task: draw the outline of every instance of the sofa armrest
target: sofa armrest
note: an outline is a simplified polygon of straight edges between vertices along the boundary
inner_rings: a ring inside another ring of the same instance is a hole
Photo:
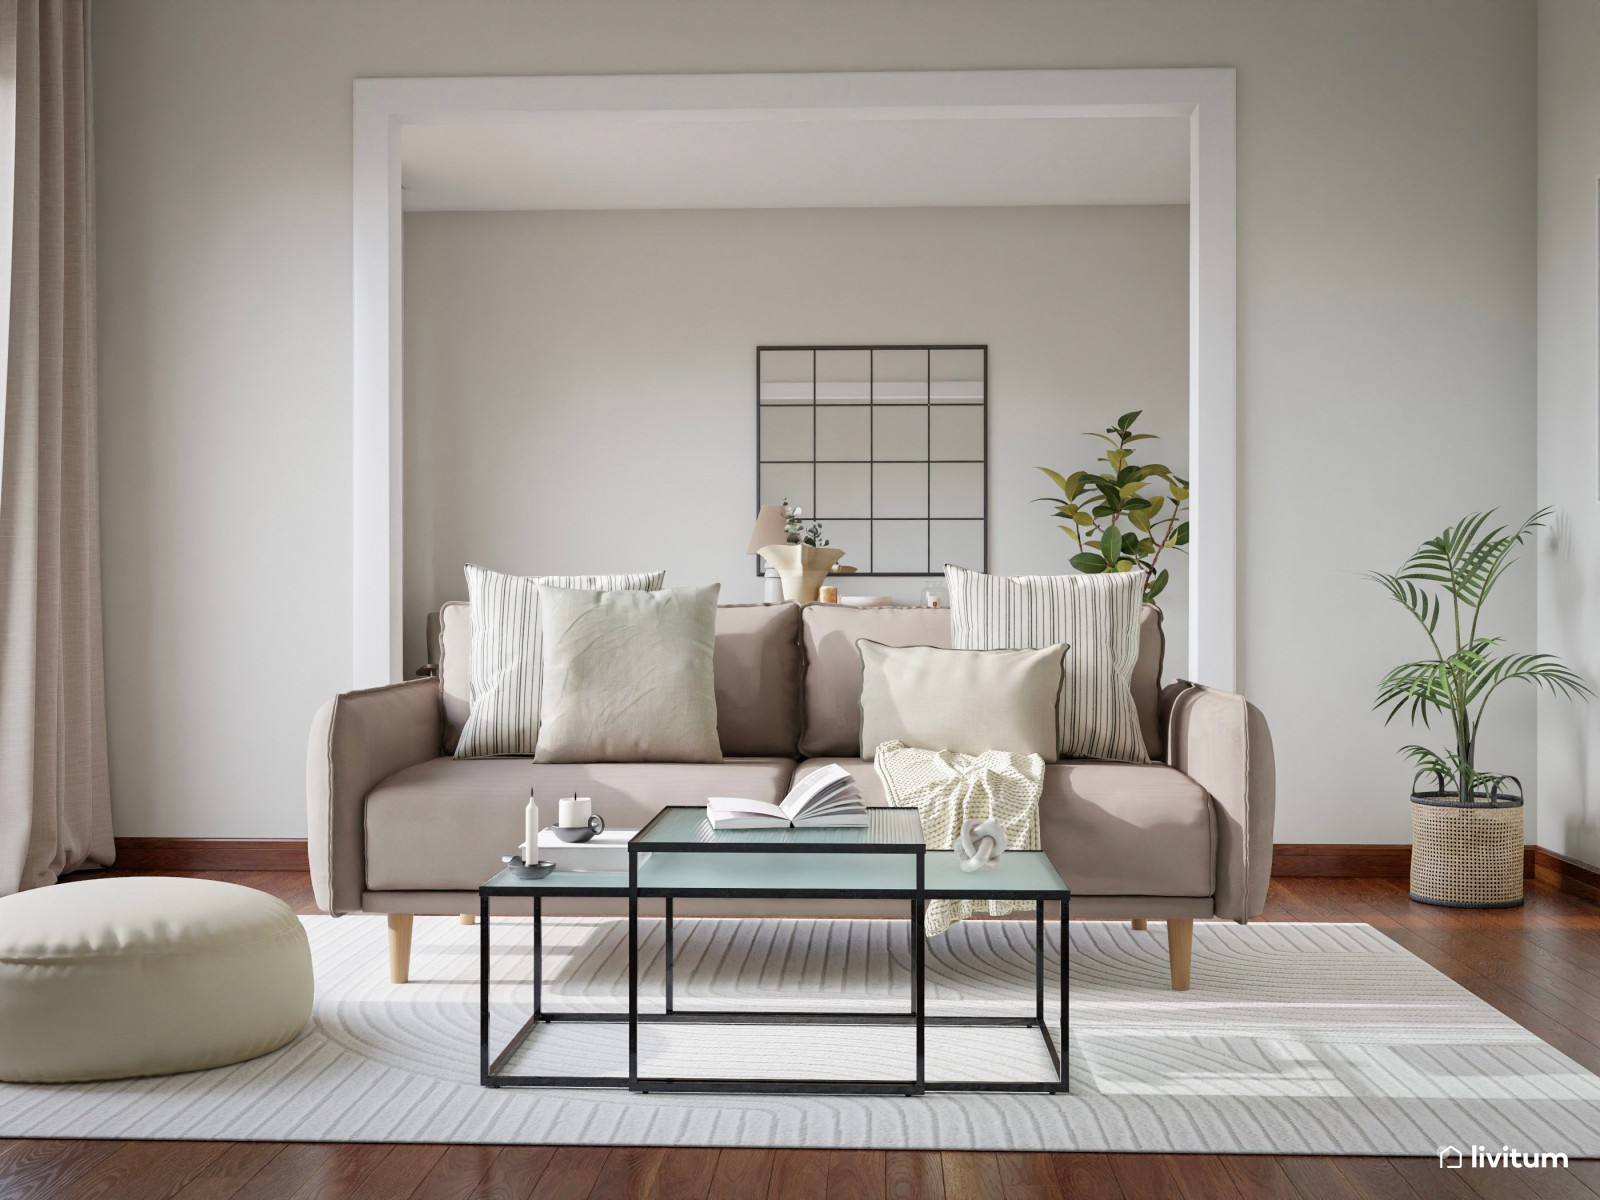
[[[439,680],[428,678],[343,694],[326,703],[317,713],[310,732],[307,765],[308,847],[314,896],[319,907],[333,915],[359,911],[365,882],[364,807],[368,794],[379,782],[400,770],[441,755],[441,705]]]
[[[1211,795],[1216,808],[1215,915],[1243,923],[1259,915],[1265,904],[1272,863],[1275,808],[1275,767],[1271,737],[1263,714],[1241,696],[1198,685],[1172,685],[1163,696],[1163,707],[1168,713],[1168,763],[1196,781]]]

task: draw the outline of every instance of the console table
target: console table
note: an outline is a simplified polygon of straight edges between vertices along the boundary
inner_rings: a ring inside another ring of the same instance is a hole
[[[913,809],[872,808],[866,828],[712,830],[701,806],[666,807],[630,842],[627,872],[556,872],[534,881],[502,871],[480,887],[480,1075],[484,1086],[625,1087],[638,1092],[810,1093],[919,1095],[933,1090],[1057,1092],[1067,1090],[1068,967],[1066,918],[1070,892],[1042,851],[1008,851],[994,870],[965,874],[949,851],[926,852],[918,813]],[[674,900],[702,898],[831,898],[901,900],[906,904],[910,949],[907,1009],[891,1011],[684,1009],[673,995]],[[901,1025],[914,1029],[914,1051],[900,1079],[817,1079],[641,1075],[639,1060],[640,1027],[669,1022],[713,1024]],[[924,910],[929,899],[1028,899],[1035,903],[1035,984],[1032,1013],[1008,1015],[939,1015],[926,1012]],[[544,896],[622,897],[628,900],[629,998],[626,1012],[554,1012],[543,1006],[542,902]],[[927,1080],[925,1045],[928,1026],[1036,1026],[1051,1058],[1052,1078],[1033,1080]],[[492,898],[509,896],[533,899],[533,1011],[501,1052],[491,1058],[489,999]],[[541,1023],[561,1021],[627,1022],[627,1076],[515,1075],[504,1068]],[[662,899],[665,916],[663,1010],[642,1012],[639,987],[640,899]],[[1059,1017],[1063,1043],[1058,1047],[1046,1020],[1044,977],[1044,903],[1060,904],[1061,983]]]

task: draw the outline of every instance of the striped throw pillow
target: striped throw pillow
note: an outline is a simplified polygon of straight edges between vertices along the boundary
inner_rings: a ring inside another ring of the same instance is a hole
[[[1035,649],[1068,642],[1060,706],[1060,756],[1143,763],[1150,762],[1131,689],[1131,678],[1138,655],[1143,578],[1140,573],[1058,576],[997,576],[949,565],[945,571],[951,604],[952,642],[956,649]]]
[[[662,587],[665,572],[607,575],[517,577],[468,564],[465,568],[472,618],[469,682],[470,711],[454,754],[458,758],[535,754],[537,746],[542,667],[537,585],[597,591],[626,590],[657,591]]]

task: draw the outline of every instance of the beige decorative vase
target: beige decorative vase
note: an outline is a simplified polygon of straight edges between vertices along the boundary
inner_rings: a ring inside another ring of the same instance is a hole
[[[842,549],[831,547],[819,547],[797,544],[777,544],[763,547],[758,554],[779,572],[784,600],[804,603],[817,602],[820,585],[845,553]]]

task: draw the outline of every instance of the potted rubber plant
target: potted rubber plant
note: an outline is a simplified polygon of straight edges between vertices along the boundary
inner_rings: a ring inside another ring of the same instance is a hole
[[[1478,759],[1479,738],[1490,702],[1506,684],[1525,684],[1574,699],[1593,694],[1583,679],[1551,654],[1514,654],[1480,628],[1483,609],[1495,587],[1517,560],[1516,551],[1543,525],[1550,509],[1541,509],[1516,528],[1489,525],[1494,511],[1470,515],[1423,543],[1394,574],[1369,574],[1412,617],[1426,638],[1430,654],[1389,670],[1380,684],[1375,709],[1387,709],[1386,725],[1402,713],[1431,729],[1436,719],[1449,740],[1440,748],[1409,744],[1399,752],[1417,767],[1412,786],[1411,899],[1426,903],[1459,907],[1515,907],[1523,902],[1524,803],[1520,781],[1508,774],[1482,769]]]
[[[1158,566],[1163,552],[1169,549],[1186,553],[1189,544],[1188,481],[1161,463],[1134,463],[1138,442],[1155,439],[1158,435],[1134,430],[1142,409],[1125,413],[1102,432],[1085,433],[1106,443],[1108,448],[1096,462],[1105,464],[1106,470],[1083,469],[1064,475],[1050,468],[1039,467],[1062,493],[1036,500],[1051,506],[1056,517],[1069,523],[1057,526],[1074,541],[1078,552],[1071,556],[1070,565],[1080,573],[1093,574],[1138,571],[1144,576],[1144,602],[1153,604],[1169,582],[1169,570]]]

